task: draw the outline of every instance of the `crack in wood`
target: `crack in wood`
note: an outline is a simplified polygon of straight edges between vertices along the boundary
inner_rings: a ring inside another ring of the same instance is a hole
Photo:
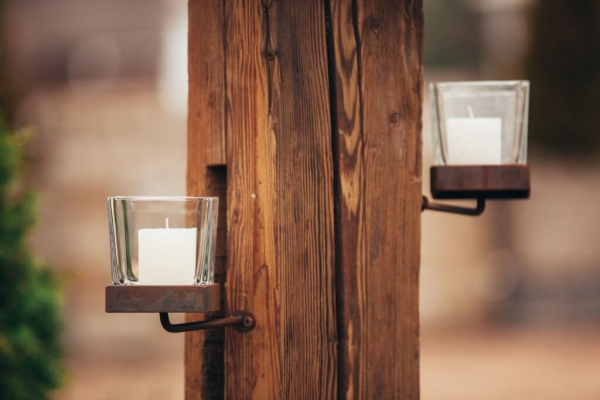
[[[270,10],[271,4],[271,0],[262,0],[263,22],[263,48],[262,55],[265,60],[266,70],[267,87],[268,109],[269,114],[272,114],[272,97],[273,75],[274,62],[276,57],[276,51],[272,42],[271,31]]]

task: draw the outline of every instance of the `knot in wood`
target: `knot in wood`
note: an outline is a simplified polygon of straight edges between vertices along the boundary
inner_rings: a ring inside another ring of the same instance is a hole
[[[367,21],[367,25],[370,30],[376,32],[380,29],[380,22],[377,18],[372,16],[373,17],[369,17]]]

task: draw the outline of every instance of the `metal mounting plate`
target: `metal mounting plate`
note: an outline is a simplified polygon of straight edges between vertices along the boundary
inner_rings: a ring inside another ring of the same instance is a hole
[[[430,170],[432,196],[437,199],[525,199],[530,197],[530,168],[528,164],[508,164],[503,165],[449,166],[433,166]]]
[[[140,285],[111,285],[106,287],[106,313],[206,313],[220,310],[221,296],[221,289],[219,283],[210,285],[168,286]]]

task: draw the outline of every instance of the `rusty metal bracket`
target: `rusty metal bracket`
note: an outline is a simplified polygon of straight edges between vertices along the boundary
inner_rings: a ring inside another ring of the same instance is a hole
[[[471,216],[478,216],[482,214],[485,210],[485,198],[480,197],[476,199],[477,203],[476,208],[469,208],[438,203],[430,202],[426,196],[422,196],[422,211],[426,210],[430,210],[457,214]]]
[[[106,287],[106,312],[113,313],[158,313],[162,312],[191,313],[206,313],[219,311],[221,306],[221,292],[219,284],[201,285],[134,285],[110,285]]]
[[[238,311],[229,316],[225,316],[220,312],[221,300],[220,284],[205,285],[110,285],[106,287],[106,312],[113,313],[159,313],[162,327],[168,332],[175,333],[218,328],[233,326],[239,331],[245,332],[253,329],[255,325],[255,318],[250,312]],[[202,321],[177,324],[172,324],[169,319],[169,312],[184,313],[208,313],[208,319]]]
[[[166,312],[160,312],[160,321],[163,328],[168,332],[173,333],[177,333],[210,329],[219,328],[231,326],[235,327],[238,331],[244,332],[252,330],[255,326],[255,320],[253,314],[246,312],[240,311],[234,313],[230,316],[202,321],[177,324],[172,324],[169,319],[169,314]]]
[[[501,165],[435,166],[430,168],[430,185],[433,198],[438,199],[475,199],[480,198],[501,200],[524,199],[529,198],[531,189],[530,182],[530,167],[526,164],[505,164]]]

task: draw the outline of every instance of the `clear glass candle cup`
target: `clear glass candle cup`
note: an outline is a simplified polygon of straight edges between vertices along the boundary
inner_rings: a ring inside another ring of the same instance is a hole
[[[482,82],[440,82],[431,84],[431,103],[432,107],[435,160],[435,165],[478,165],[523,164],[527,163],[527,142],[529,87],[529,81],[484,81]]]
[[[214,270],[218,207],[218,198],[206,197],[108,197],[112,282],[116,285],[141,284],[146,285],[177,285],[210,284],[214,283]]]

